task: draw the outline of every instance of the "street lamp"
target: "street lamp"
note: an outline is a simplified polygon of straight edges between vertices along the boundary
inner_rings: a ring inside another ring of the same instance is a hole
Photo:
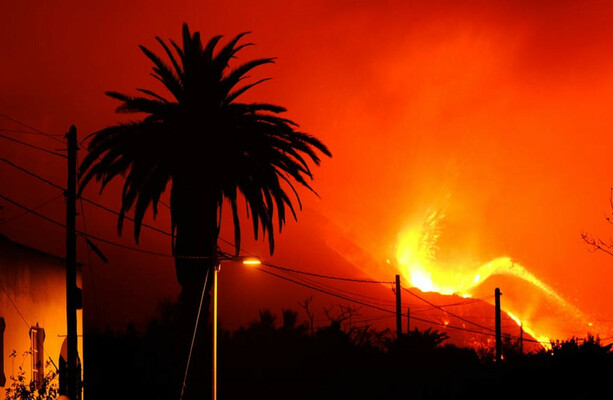
[[[212,380],[212,399],[217,400],[217,307],[217,291],[218,273],[221,268],[222,263],[233,262],[239,262],[245,265],[260,265],[261,261],[258,257],[250,256],[236,256],[231,258],[221,259],[214,268],[213,283],[213,344],[212,342],[213,349]]]

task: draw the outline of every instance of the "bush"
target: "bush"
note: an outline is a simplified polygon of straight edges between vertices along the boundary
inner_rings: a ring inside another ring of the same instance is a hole
[[[54,400],[58,397],[59,393],[57,381],[57,371],[50,368],[50,362],[45,363],[45,370],[49,369],[49,372],[46,372],[39,383],[32,381],[27,381],[23,364],[28,355],[31,355],[31,351],[23,353],[21,366],[19,365],[17,373],[13,372],[9,379],[11,382],[10,386],[6,389],[6,400]],[[17,356],[14,350],[9,357],[15,359]]]

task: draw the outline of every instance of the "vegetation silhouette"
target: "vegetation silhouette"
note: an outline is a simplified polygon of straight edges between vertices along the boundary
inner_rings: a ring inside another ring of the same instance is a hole
[[[258,398],[275,399],[334,399],[343,398],[366,399],[488,399],[493,396],[504,399],[529,398],[602,398],[601,393],[609,393],[608,383],[613,369],[612,345],[604,345],[596,337],[576,338],[552,343],[551,348],[527,354],[521,353],[517,342],[508,337],[505,341],[503,362],[496,366],[492,354],[449,344],[445,333],[430,329],[423,330],[415,329],[397,339],[390,330],[376,330],[369,326],[354,326],[331,315],[327,322],[311,331],[308,320],[299,324],[297,312],[283,309],[281,321],[270,310],[262,310],[257,320],[233,332],[221,330],[219,346],[219,397],[227,399]],[[85,383],[89,398],[127,398],[171,399],[178,397],[183,376],[182,361],[177,360],[174,346],[181,340],[189,340],[191,332],[182,329],[176,318],[181,318],[180,306],[167,302],[161,309],[160,315],[141,334],[132,328],[120,333],[107,332],[90,336],[89,361],[97,370],[90,370]],[[188,385],[210,373],[210,369],[191,370]],[[207,389],[194,395],[200,398],[210,395]]]
[[[198,305],[206,273],[216,264],[222,205],[226,199],[230,205],[234,224],[236,255],[240,250],[241,236],[238,206],[241,194],[246,203],[256,239],[260,233],[268,236],[270,253],[274,251],[275,218],[280,232],[289,213],[296,218],[294,203],[288,192],[293,193],[297,204],[301,207],[296,185],[312,190],[309,182],[313,177],[308,163],[320,164],[320,154],[332,156],[327,147],[316,138],[298,130],[298,125],[280,115],[287,110],[280,106],[264,103],[240,103],[239,96],[268,79],[263,79],[247,84],[242,82],[254,68],[275,62],[273,58],[262,58],[248,61],[232,69],[229,65],[239,51],[253,43],[239,43],[247,33],[241,33],[216,51],[222,36],[215,36],[204,45],[198,32],[191,33],[188,24],[183,24],[181,46],[171,39],[169,44],[157,37],[170,64],[144,46],[139,47],[154,65],[152,76],[160,81],[167,93],[159,94],[147,89],[137,89],[140,95],[134,96],[113,92],[105,94],[122,102],[116,111],[122,113],[145,113],[141,121],[113,125],[93,134],[88,145],[88,152],[79,169],[81,190],[94,178],[101,183],[101,191],[118,175],[125,175],[118,228],[121,233],[126,213],[134,209],[134,238],[138,242],[144,214],[151,207],[155,218],[161,197],[170,182],[170,206],[172,230],[172,242],[177,278],[182,288],[180,298],[183,305],[195,309]]]
[[[589,246],[590,250],[595,251],[601,251],[613,257],[613,240],[609,239],[605,240],[599,237],[586,232],[582,232],[581,237],[585,243]],[[609,196],[609,205],[610,209],[605,219],[609,224],[613,224],[613,188],[611,186]]]

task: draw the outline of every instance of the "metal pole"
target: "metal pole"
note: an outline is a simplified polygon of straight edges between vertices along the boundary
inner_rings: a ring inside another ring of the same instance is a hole
[[[500,299],[501,293],[499,288],[495,288],[495,324],[496,346],[496,362],[500,364],[502,357],[502,352],[501,329],[501,314]]]
[[[215,400],[217,399],[217,307],[218,309],[217,298],[218,274],[220,268],[220,264],[218,264],[214,267],[213,284],[213,349],[213,353],[212,358],[213,362],[212,369],[212,399]]]
[[[397,332],[397,338],[400,339],[402,332],[402,323],[401,300],[401,295],[400,276],[396,274],[395,278],[396,306]]]
[[[80,381],[77,366],[78,353],[77,334],[77,317],[76,313],[77,307],[76,262],[76,187],[77,149],[77,133],[76,128],[73,124],[66,135],[68,152],[68,171],[66,197],[66,299],[67,333],[67,358],[66,362],[67,368],[67,396],[72,400],[76,400],[80,399],[79,392]]]

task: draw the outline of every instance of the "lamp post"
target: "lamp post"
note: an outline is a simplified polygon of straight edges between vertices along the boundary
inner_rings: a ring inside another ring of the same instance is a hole
[[[220,260],[214,268],[213,281],[213,339],[212,346],[213,350],[212,359],[212,399],[217,400],[217,318],[217,311],[218,307],[217,296],[217,292],[218,272],[220,271],[222,263],[229,262],[240,262],[245,265],[260,265],[261,261],[258,257],[248,256],[249,257],[241,256],[237,256],[230,258]]]

